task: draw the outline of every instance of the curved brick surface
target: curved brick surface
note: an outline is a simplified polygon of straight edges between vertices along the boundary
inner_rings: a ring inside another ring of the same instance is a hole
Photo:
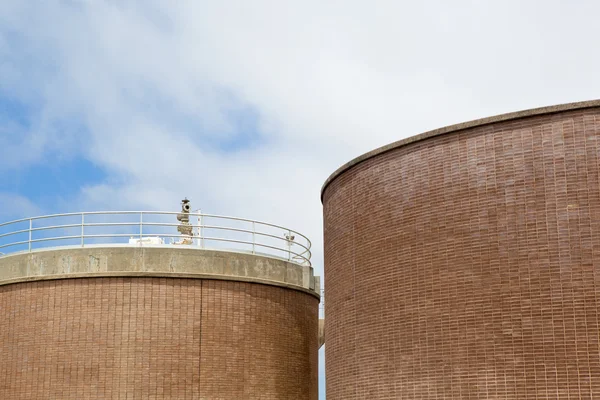
[[[128,278],[106,277],[31,282],[0,286],[0,399],[317,399],[318,298],[304,292],[268,285],[229,281],[169,278]]]
[[[592,399],[600,397],[600,108],[588,107],[473,126],[395,147],[350,166],[331,181],[323,192],[325,229],[325,275],[327,283],[326,324],[327,339],[326,352],[327,395],[329,400],[368,399]]]

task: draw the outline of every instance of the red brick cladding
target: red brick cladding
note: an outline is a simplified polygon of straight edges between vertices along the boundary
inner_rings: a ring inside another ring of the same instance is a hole
[[[459,131],[406,145],[359,163],[334,179],[324,192],[326,308],[326,367],[328,400],[375,399],[600,399],[600,109],[588,109],[503,122]]]
[[[302,292],[265,285],[229,281],[153,278],[91,278],[21,283],[0,287],[0,399],[269,399],[317,399],[317,347],[318,299]]]

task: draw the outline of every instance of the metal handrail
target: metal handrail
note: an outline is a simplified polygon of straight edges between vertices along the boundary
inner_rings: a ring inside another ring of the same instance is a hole
[[[17,252],[30,252],[42,247],[47,242],[59,243],[53,247],[70,246],[59,241],[78,240],[78,246],[85,247],[93,239],[105,238],[118,240],[124,238],[137,239],[126,244],[133,246],[148,246],[142,239],[152,237],[160,239],[160,245],[169,246],[182,243],[174,243],[176,238],[188,240],[184,246],[204,249],[206,242],[219,242],[228,244],[235,251],[247,251],[255,255],[257,247],[263,250],[260,254],[279,257],[297,263],[311,266],[311,242],[307,237],[294,230],[270,223],[241,218],[189,212],[190,219],[197,216],[199,224],[187,224],[195,233],[191,236],[180,235],[174,228],[181,224],[172,222],[156,222],[156,216],[176,216],[180,212],[156,211],[94,211],[88,212],[54,214],[21,219],[0,223],[0,249],[10,249],[0,253],[1,257]],[[78,222],[44,224],[45,220],[57,218],[65,219],[78,217]],[[136,221],[124,222],[113,218],[134,214]],[[116,228],[120,228],[106,232],[89,233],[91,228]],[[108,221],[87,222],[93,216],[108,216]],[[159,227],[170,231],[155,233],[148,229]],[[232,222],[246,226],[236,227],[226,226],[224,222]],[[218,236],[205,235],[212,230],[220,232]],[[213,219],[218,221],[209,224],[205,223],[206,219]],[[247,236],[247,238],[232,237],[233,234]],[[135,229],[135,232],[122,233],[128,229]],[[11,242],[10,236],[21,235]],[[27,228],[15,225],[29,223]],[[170,238],[172,243],[166,243],[164,238]],[[246,250],[241,246],[250,246],[251,250]],[[77,235],[72,231],[78,227]],[[17,247],[26,245],[26,249]],[[14,225],[14,230],[7,229]],[[105,244],[122,244],[110,242]],[[282,236],[276,233],[278,229]],[[100,243],[94,242],[95,247]],[[156,243],[150,245],[156,247]],[[38,237],[42,234],[47,236]]]

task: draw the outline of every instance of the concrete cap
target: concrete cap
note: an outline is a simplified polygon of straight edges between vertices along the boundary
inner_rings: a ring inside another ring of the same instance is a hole
[[[128,246],[130,247],[104,245],[96,247],[61,247],[11,254],[0,258],[0,285],[43,280],[100,277],[162,277],[229,280],[270,285],[301,291],[320,299],[320,278],[314,275],[313,267],[263,255],[241,253],[228,251],[191,248]]]

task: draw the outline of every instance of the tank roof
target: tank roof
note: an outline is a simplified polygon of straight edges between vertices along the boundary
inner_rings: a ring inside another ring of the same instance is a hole
[[[321,201],[328,185],[343,173],[358,164],[362,162],[382,154],[419,141],[471,128],[502,122],[537,116],[584,109],[600,107],[600,100],[586,101],[562,104],[535,108],[502,114],[447,126],[429,131],[413,136],[393,142],[365,153],[353,159],[340,167],[329,176],[321,188]]]

